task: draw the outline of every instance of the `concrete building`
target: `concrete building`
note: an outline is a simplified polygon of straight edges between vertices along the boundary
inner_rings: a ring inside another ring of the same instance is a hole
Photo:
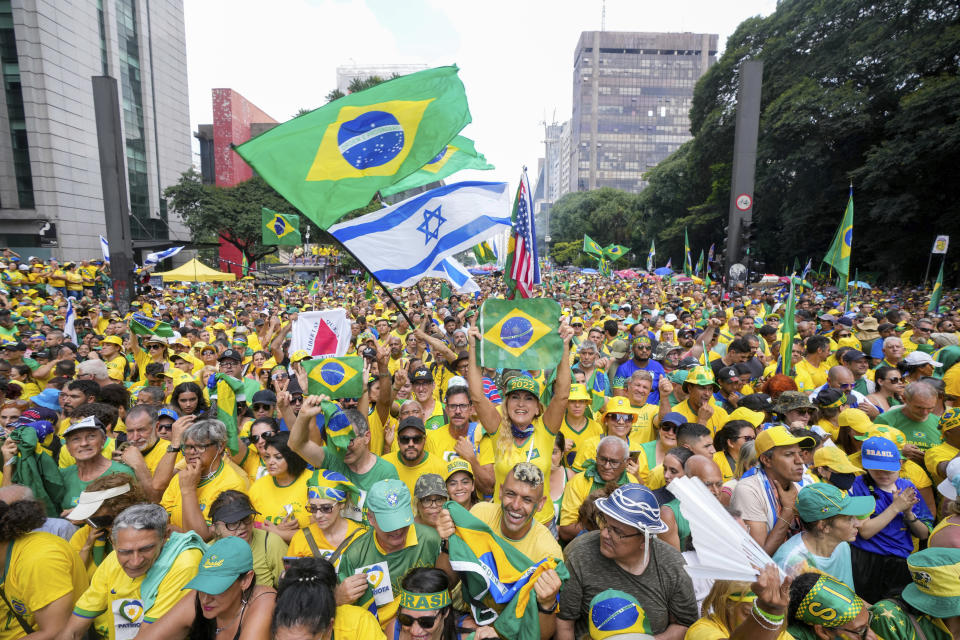
[[[131,217],[130,225],[136,248],[154,248],[189,239],[189,232],[175,216],[169,215],[161,193],[191,167],[191,151],[183,6],[181,0],[99,0],[95,2],[63,2],[59,0],[0,0],[0,54],[5,88],[0,94],[0,244],[20,253],[68,260],[99,257],[99,234],[105,234],[105,227],[91,76],[109,75],[118,79]]]
[[[570,190],[590,190],[607,186],[631,192],[640,192],[646,185],[643,175],[692,137],[689,130],[689,113],[695,83],[717,59],[718,34],[588,31],[581,34],[574,55],[573,108],[571,125]]]
[[[383,64],[379,65],[352,65],[340,66],[336,68],[337,80],[337,88],[346,95],[351,82],[355,80],[363,80],[375,76],[385,79],[390,79],[394,74],[402,76],[428,68],[426,64]]]

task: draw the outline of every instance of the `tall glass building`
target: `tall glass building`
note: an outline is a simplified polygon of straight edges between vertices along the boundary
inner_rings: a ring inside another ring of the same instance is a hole
[[[695,83],[717,59],[718,34],[589,31],[581,34],[575,51],[570,156],[570,191],[580,191],[609,187],[631,192],[639,192],[647,185],[642,176],[691,138],[689,127],[689,114]]]
[[[0,95],[0,244],[25,255],[73,260],[100,256],[99,234],[106,234],[91,78],[102,74],[117,78],[131,220],[130,227],[136,247],[148,248],[169,245],[171,240],[188,240],[189,232],[177,218],[169,215],[161,192],[192,166],[183,7],[181,0],[94,0],[71,3],[55,0],[0,0],[0,60],[4,85]]]

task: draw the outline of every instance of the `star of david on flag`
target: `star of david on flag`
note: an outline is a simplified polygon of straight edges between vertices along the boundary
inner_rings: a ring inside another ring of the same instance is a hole
[[[424,209],[423,214],[423,223],[417,228],[425,234],[424,243],[428,245],[431,239],[438,239],[439,230],[443,223],[446,222],[441,213],[441,207],[439,204],[434,210]],[[436,221],[434,226],[431,221]]]

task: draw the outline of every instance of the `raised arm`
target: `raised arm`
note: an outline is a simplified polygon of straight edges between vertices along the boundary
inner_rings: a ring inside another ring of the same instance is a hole
[[[553,394],[543,416],[543,423],[551,433],[555,434],[559,432],[567,406],[571,383],[571,370],[568,364],[573,330],[568,324],[562,324],[558,330],[563,341],[563,351],[557,370]]]
[[[435,356],[442,356],[448,362],[454,362],[457,358],[457,354],[451,350],[444,341],[430,335],[420,327],[414,332],[417,337],[425,341],[430,347]],[[425,322],[430,323],[429,317]]]
[[[380,381],[378,398],[373,399],[375,402],[375,409],[382,424],[386,425],[390,417],[390,411],[394,398],[394,391],[388,361],[390,352],[388,347],[378,347],[378,376]]]
[[[323,447],[312,441],[309,437],[309,431],[317,416],[322,413],[321,396],[306,396],[300,411],[291,425],[288,442],[288,446],[305,460],[317,468],[323,468],[325,453]]]
[[[479,331],[475,326],[471,326],[468,332],[469,341],[468,350],[468,363],[467,380],[469,392],[480,422],[487,433],[496,434],[500,426],[501,416],[495,405],[484,395],[481,372],[477,361],[476,344],[481,338]],[[569,395],[569,368],[568,373],[567,395]]]

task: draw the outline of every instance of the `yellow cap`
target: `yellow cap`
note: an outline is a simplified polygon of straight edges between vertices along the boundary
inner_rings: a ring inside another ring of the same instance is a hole
[[[849,408],[840,412],[838,416],[838,425],[842,427],[846,426],[861,434],[868,433],[873,426],[872,422],[869,417],[864,411],[854,408]]]
[[[590,401],[591,398],[584,384],[578,384],[576,383],[571,385],[568,401]]]
[[[621,396],[615,396],[608,399],[602,411],[602,418],[605,419],[606,415],[610,413],[626,413],[635,415],[639,415],[640,410],[632,406],[628,398]]]
[[[761,432],[757,437],[755,441],[755,450],[758,455],[766,452],[776,447],[784,446],[799,445],[815,446],[816,442],[812,437],[797,437],[791,434],[785,426],[775,426]]]
[[[817,467],[827,467],[838,473],[855,473],[860,474],[864,471],[852,463],[841,448],[834,446],[824,446],[817,449],[814,453],[814,460],[813,465]]]
[[[751,423],[755,427],[759,427],[763,422],[765,417],[764,413],[751,410],[746,407],[739,407],[728,415],[728,422],[734,420],[745,420]]]

